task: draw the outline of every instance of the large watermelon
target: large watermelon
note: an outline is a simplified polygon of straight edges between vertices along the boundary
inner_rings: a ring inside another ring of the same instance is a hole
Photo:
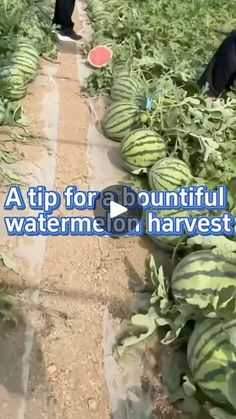
[[[229,391],[227,384],[227,380],[231,373],[236,373],[236,317],[231,320],[227,321],[221,321],[213,319],[207,319],[200,323],[196,324],[193,332],[189,340],[187,351],[187,357],[188,363],[191,373],[191,378],[194,383],[197,384],[202,391],[207,396],[217,405],[224,405],[230,407],[236,414],[236,405],[235,401],[236,389],[234,383],[234,389],[230,389],[232,395],[228,399]],[[232,397],[234,400],[232,405]]]
[[[17,44],[16,50],[19,54],[19,52],[24,53],[25,56],[31,57],[38,61],[39,59],[39,54],[33,43],[27,39],[25,40],[20,40]]]
[[[171,288],[174,301],[178,304],[188,304],[200,308],[202,313],[207,316],[231,318],[236,311],[236,260],[228,258],[221,254],[216,254],[212,251],[208,250],[198,250],[184,257],[177,265],[173,272],[171,279]]]
[[[38,68],[39,60],[35,55],[31,55],[23,51],[17,51],[11,55],[10,62],[11,64],[15,64],[16,68],[18,68],[26,75],[29,80],[34,77],[37,73]]]
[[[10,101],[18,101],[25,97],[27,93],[27,85],[25,84],[21,85],[12,85],[8,88],[7,88],[3,91],[4,95],[4,97]]]
[[[125,136],[140,126],[143,120],[143,115],[145,118],[145,113],[141,111],[140,107],[134,103],[125,100],[115,102],[109,106],[101,124],[105,135],[109,138],[117,141],[121,141]]]
[[[135,79],[129,76],[123,76],[116,79],[115,80],[112,86],[111,91],[111,97],[114,101],[123,100],[128,100],[132,99],[135,95],[143,93],[143,88],[140,82],[139,82]]]
[[[148,129],[137,129],[132,132],[125,137],[122,142],[121,147],[121,152],[124,164],[128,171],[132,172],[138,169],[147,168],[151,166],[158,160],[162,159],[166,154],[166,148],[165,143],[158,133],[152,130]]]
[[[14,66],[5,66],[7,67],[3,67],[0,71],[0,87],[5,98],[11,101],[16,101],[21,99],[25,96],[27,91],[25,74],[18,68]]]
[[[157,161],[152,167],[149,172],[148,176],[150,188],[153,190],[176,190],[182,186],[186,186],[191,181],[192,177],[189,167],[181,160],[176,158],[170,157],[166,157],[161,160]]]
[[[130,75],[130,69],[127,64],[127,62],[123,61],[116,61],[113,65],[112,69],[112,73],[114,80],[120,77],[129,77]]]
[[[1,87],[7,86],[7,87],[12,84],[17,84],[22,85],[25,81],[25,77],[24,73],[20,69],[15,66],[8,65],[3,67],[0,70],[0,83]]]

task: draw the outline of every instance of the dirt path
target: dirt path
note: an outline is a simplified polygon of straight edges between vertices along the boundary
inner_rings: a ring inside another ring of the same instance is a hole
[[[115,239],[88,237],[51,237],[46,240],[42,238],[28,238],[12,239],[9,244],[13,254],[21,257],[21,279],[9,278],[12,287],[28,313],[30,324],[27,328],[21,327],[17,333],[3,334],[5,353],[4,361],[6,366],[0,374],[0,400],[3,407],[0,419],[51,419],[55,418],[72,419],[110,419],[110,402],[105,379],[103,345],[104,315],[108,307],[114,318],[122,318],[128,314],[130,299],[129,285],[130,278],[144,275],[144,259],[148,251],[139,239]],[[48,152],[36,146],[20,146],[24,151],[26,159],[22,166],[24,170],[32,170],[37,176],[37,182],[32,180],[33,184],[44,184],[61,192],[66,186],[73,184],[84,190],[90,189],[90,180],[96,176],[96,165],[91,170],[87,146],[87,138],[92,119],[88,105],[82,96],[78,78],[78,69],[76,55],[76,49],[74,45],[67,47],[61,47],[59,57],[60,65],[44,65],[40,75],[30,88],[31,92],[24,102],[25,112],[32,122],[30,130],[35,134],[43,136],[49,134],[52,152]],[[8,350],[15,340],[18,346],[17,357]],[[61,207],[57,215],[65,215],[65,211]],[[79,25],[77,12],[75,17]]]

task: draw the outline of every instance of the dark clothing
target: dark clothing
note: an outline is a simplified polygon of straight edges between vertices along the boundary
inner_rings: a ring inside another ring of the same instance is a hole
[[[222,43],[212,58],[205,70],[199,81],[201,86],[202,87],[208,84],[209,94],[213,96],[217,97],[224,93],[228,92],[232,86],[236,78],[236,30],[233,30],[228,36]]]
[[[53,23],[59,26],[62,31],[66,34],[67,32],[70,33],[72,29],[73,31],[74,24],[72,20],[72,15],[74,10],[75,4],[75,0],[56,0],[55,10],[54,14]]]

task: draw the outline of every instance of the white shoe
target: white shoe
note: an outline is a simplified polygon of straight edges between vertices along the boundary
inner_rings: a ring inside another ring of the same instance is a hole
[[[63,31],[58,32],[57,35],[59,41],[66,42],[77,42],[82,40],[83,39],[81,35],[78,35],[74,30],[70,30],[72,31],[68,33],[64,33]]]

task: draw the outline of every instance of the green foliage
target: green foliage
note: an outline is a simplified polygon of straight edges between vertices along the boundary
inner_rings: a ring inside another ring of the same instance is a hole
[[[125,1],[114,0],[110,1],[106,0],[102,2],[95,0],[88,3],[89,16],[93,19],[96,15],[97,8],[101,11],[110,12],[110,19],[103,29],[94,27],[95,35],[93,42],[97,44],[96,33],[111,38],[116,45],[115,52],[115,59],[121,59],[130,62],[135,72],[140,72],[149,80],[159,79],[160,76],[169,74],[176,82],[196,79],[204,67],[212,53],[222,40],[222,35],[215,30],[226,25],[225,30],[229,31],[235,27],[236,19],[233,0],[226,1],[214,0],[207,1],[199,0],[189,3],[184,2],[164,0],[158,1],[154,0],[138,1],[129,0]],[[97,78],[102,78],[107,86],[111,69],[107,69],[107,74],[97,72]]]

